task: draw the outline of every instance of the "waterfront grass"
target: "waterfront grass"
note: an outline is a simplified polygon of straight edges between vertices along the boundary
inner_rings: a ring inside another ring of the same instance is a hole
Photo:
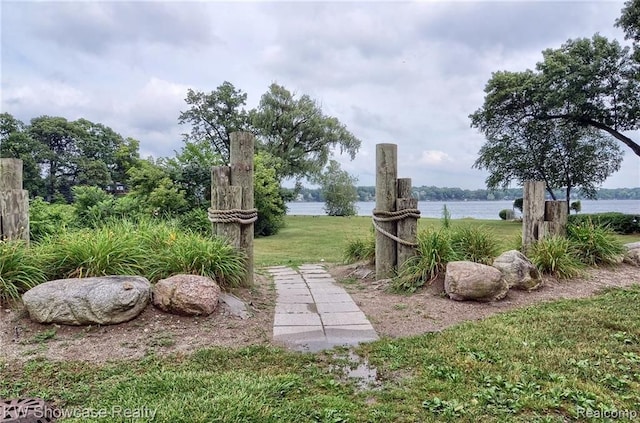
[[[341,350],[312,354],[290,353],[277,348],[258,346],[239,349],[219,348],[201,350],[191,355],[180,354],[162,357],[150,350],[143,359],[100,364],[33,359],[23,363],[0,363],[0,398],[42,397],[73,417],[64,422],[240,422],[407,422],[411,421],[492,422],[560,422],[570,420],[588,421],[587,415],[606,412],[628,422],[640,411],[640,321],[636,304],[640,301],[640,286],[613,290],[589,299],[564,300],[500,314],[479,322],[465,323],[440,332],[402,339],[385,339],[356,348],[354,352],[378,370],[376,385],[363,388],[344,376],[345,352]],[[131,418],[132,413],[144,414],[146,410],[156,414]],[[104,412],[106,417],[91,417],[90,412]]]

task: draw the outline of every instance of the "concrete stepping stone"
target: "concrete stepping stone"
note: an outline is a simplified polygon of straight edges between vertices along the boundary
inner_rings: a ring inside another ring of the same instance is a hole
[[[298,271],[282,266],[266,268],[273,278],[277,296],[273,333],[273,339],[291,349],[301,351],[318,351],[339,346],[349,346],[377,340],[378,336],[367,318],[350,296],[341,286],[337,285],[331,275],[320,265],[301,265]]]

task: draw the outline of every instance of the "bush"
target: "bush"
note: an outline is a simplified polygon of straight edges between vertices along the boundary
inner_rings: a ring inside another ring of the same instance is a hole
[[[200,208],[196,208],[182,214],[177,217],[177,222],[180,228],[188,230],[203,236],[212,236],[212,225],[210,219],[209,221],[207,210]]]
[[[366,260],[371,264],[375,263],[375,236],[369,236],[369,237],[350,240],[348,241],[344,251],[344,259],[346,263],[352,263]]]
[[[516,209],[518,209],[522,214],[523,208],[523,198],[516,198],[513,203],[513,207]]]
[[[614,264],[620,261],[624,254],[625,248],[622,243],[615,237],[614,232],[605,227],[599,226],[588,220],[579,224],[568,225],[567,229],[568,237],[573,244],[578,258],[586,265]]]
[[[492,264],[494,259],[498,254],[498,241],[485,227],[469,227],[456,228],[452,233],[451,238],[452,247],[455,251],[457,256],[462,260],[466,260],[488,265]]]
[[[254,193],[255,207],[258,211],[258,219],[254,225],[254,232],[256,236],[268,236],[276,234],[285,224],[284,217],[286,214],[286,205],[284,199],[284,193],[281,189],[279,180],[277,178],[277,171],[282,165],[282,161],[266,152],[260,152],[255,157],[254,172]]]
[[[102,224],[112,214],[114,198],[100,188],[92,186],[76,186],[72,188],[74,200],[73,204],[77,220],[81,226],[90,227],[96,227]]]
[[[588,214],[570,215],[568,218],[569,223],[577,225],[587,222],[591,222],[596,225],[606,227],[618,234],[625,234],[640,233],[640,215],[633,215],[616,212],[607,212],[609,213]]]
[[[417,242],[417,255],[407,260],[399,271],[398,276],[392,281],[391,289],[397,292],[413,292],[426,283],[432,282],[439,274],[445,271],[447,263],[459,259],[459,257],[453,247],[450,232],[446,230],[430,230],[419,232]]]
[[[581,207],[581,201],[579,200],[575,200],[577,201],[571,202],[570,206],[570,210],[575,211],[573,212],[578,213],[582,210]]]
[[[513,210],[509,209],[501,209],[499,213],[499,217],[503,220],[513,220],[514,218],[514,214]]]
[[[535,264],[541,272],[551,274],[559,278],[571,278],[579,275],[584,264],[579,260],[575,253],[574,247],[569,239],[562,237],[549,237],[541,240],[532,245],[529,251],[529,257],[533,264]]]
[[[39,197],[37,197],[30,201],[29,210],[29,215],[30,239],[35,242],[38,242],[49,235],[52,235],[67,228],[76,226],[76,222],[74,208],[72,205],[62,204],[49,204]]]
[[[45,275],[41,268],[37,255],[33,253],[25,243],[20,241],[12,241],[10,242],[0,241],[0,302],[19,299],[22,293],[46,280]]]

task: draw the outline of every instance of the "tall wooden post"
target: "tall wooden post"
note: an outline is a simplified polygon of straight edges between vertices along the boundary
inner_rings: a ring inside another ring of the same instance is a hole
[[[235,132],[231,134],[230,159],[231,176],[230,181],[232,186],[237,186],[242,187],[242,193],[241,204],[243,210],[250,210],[254,208],[254,136],[250,132]],[[240,242],[241,248],[245,253],[247,257],[247,266],[246,281],[249,285],[253,284],[254,270],[253,268],[254,264],[253,245],[254,241],[254,223],[241,226]]]
[[[397,144],[376,144],[376,211],[385,212],[395,211],[397,192]],[[397,255],[396,248],[396,242],[379,231],[376,231],[376,247],[375,251],[376,267],[376,279],[392,278]],[[395,236],[396,234],[396,222],[378,222],[378,225],[387,232]]]
[[[545,236],[566,236],[567,232],[566,230],[568,219],[568,215],[567,202],[562,200],[556,201],[549,200],[545,202],[545,215],[544,220]]]
[[[3,158],[0,161],[0,240],[12,240],[21,239],[29,243],[29,204],[28,191],[23,190],[23,163],[21,159]]]
[[[396,211],[411,209],[417,209],[418,205],[418,200],[412,197],[412,183],[411,178],[399,178],[397,181],[397,192]],[[407,217],[397,222],[397,234],[398,238],[411,243],[415,243],[417,238],[417,218],[411,217]],[[400,269],[405,262],[416,253],[416,247],[397,242],[397,268]]]
[[[544,237],[545,203],[545,184],[541,181],[525,181],[524,185],[523,200],[523,231],[522,236],[523,250],[527,251],[532,244]]]

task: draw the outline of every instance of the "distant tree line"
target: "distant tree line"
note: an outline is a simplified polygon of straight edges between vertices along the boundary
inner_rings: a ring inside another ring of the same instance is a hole
[[[457,188],[440,187],[430,186],[413,187],[413,196],[420,201],[476,201],[499,200],[512,200],[522,197],[523,193],[522,188],[513,188],[495,191],[483,189],[472,190]],[[604,200],[609,200],[613,199],[622,200],[640,200],[640,187],[636,188],[599,189],[597,192],[597,199]],[[314,202],[324,202],[325,200],[322,189],[302,187],[297,196],[297,201]],[[358,197],[357,201],[375,201],[375,186],[357,186],[356,190]],[[564,189],[558,189],[553,193],[560,199],[564,198]],[[571,199],[584,199],[579,190],[576,192],[572,193]],[[293,194],[293,190],[289,190]]]

